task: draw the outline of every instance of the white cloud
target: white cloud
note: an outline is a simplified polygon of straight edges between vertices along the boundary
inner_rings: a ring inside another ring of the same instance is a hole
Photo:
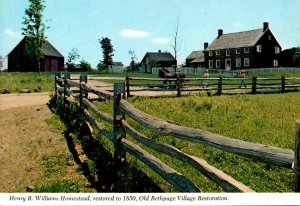
[[[133,29],[123,29],[120,33],[120,35],[124,37],[135,38],[143,38],[148,37],[150,36],[150,32],[145,31],[141,31]]]
[[[3,33],[8,36],[11,37],[18,37],[22,35],[18,32],[16,31],[14,31],[12,30],[8,28],[9,29],[5,29]]]
[[[244,26],[244,24],[240,23],[236,22],[238,23],[234,23],[235,28],[236,27],[240,27],[239,28]]]
[[[170,39],[169,38],[161,37],[156,37],[158,38],[153,38],[152,41],[153,43],[162,44],[166,44],[170,43]]]

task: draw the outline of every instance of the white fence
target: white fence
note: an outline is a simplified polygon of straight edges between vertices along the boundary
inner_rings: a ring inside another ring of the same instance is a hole
[[[286,67],[280,67],[274,68],[267,68],[253,69],[249,69],[245,70],[248,74],[253,75],[260,73],[264,73],[268,74],[273,73],[281,73],[288,72],[286,73],[295,72],[300,72],[300,68]],[[219,76],[228,77],[236,77],[238,74],[239,70],[232,70],[228,71],[217,69],[209,69],[210,77],[215,76],[221,77]],[[198,75],[202,76],[204,73],[205,68],[197,68],[183,67],[179,67],[181,68],[177,68],[177,71],[185,74],[194,75]],[[162,69],[160,68],[152,68],[152,74],[158,74],[159,69]],[[176,70],[174,68],[170,67],[169,68],[165,68],[167,69],[171,72],[173,72]]]
[[[181,72],[185,74],[198,75],[203,75],[205,69],[203,68],[195,68],[185,67],[184,67],[177,68],[176,72]],[[160,68],[152,68],[152,74],[158,74]],[[169,68],[165,68],[167,69],[171,72],[175,72],[175,68],[171,67],[167,67]]]

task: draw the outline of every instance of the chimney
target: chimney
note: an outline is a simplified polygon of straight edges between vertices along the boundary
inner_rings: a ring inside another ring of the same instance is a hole
[[[158,50],[158,53],[161,53],[161,50]]]
[[[208,46],[208,42],[205,42],[204,45],[204,51]]]
[[[218,38],[222,36],[223,35],[223,31],[224,30],[220,29],[218,31]]]
[[[265,32],[269,27],[269,23],[268,22],[264,22],[263,25],[263,32]]]

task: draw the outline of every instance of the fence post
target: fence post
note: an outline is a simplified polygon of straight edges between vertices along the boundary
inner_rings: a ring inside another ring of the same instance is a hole
[[[176,80],[177,93],[177,97],[181,97],[181,87],[180,89],[181,85],[181,81],[180,77],[177,77]]]
[[[68,97],[67,90],[70,89],[70,85],[68,85],[67,80],[71,79],[70,78],[70,74],[69,73],[65,73],[64,76],[64,103],[65,105],[67,100],[66,99],[67,95]]]
[[[281,76],[281,93],[284,93],[285,91],[285,84],[286,80],[285,82],[285,76]]]
[[[252,80],[252,94],[256,94],[257,88],[257,76],[254,76]]]
[[[220,77],[218,81],[218,95],[222,95],[222,85],[223,77]]]
[[[58,73],[55,73],[54,78],[54,85],[55,91],[55,95],[57,95],[57,79]]]
[[[297,120],[296,122],[295,129],[296,127],[295,138],[295,149],[294,162],[293,166],[295,175],[295,192],[300,192],[300,120]]]
[[[124,161],[126,158],[126,153],[122,148],[120,142],[122,138],[126,138],[126,134],[121,125],[122,119],[125,119],[125,113],[120,111],[119,106],[120,100],[125,98],[125,87],[124,83],[114,83],[114,96],[113,115],[113,125],[114,145],[114,157],[116,165],[116,166],[120,163]]]
[[[79,99],[81,109],[83,106],[82,101],[83,97],[87,98],[88,94],[86,90],[84,89],[83,88],[81,84],[82,82],[87,83],[87,77],[86,75],[82,75],[80,76],[79,85],[80,94]]]
[[[126,86],[127,98],[131,97],[130,96],[130,86],[129,81],[129,77],[127,74],[126,79]]]
[[[55,73],[55,93],[57,96],[62,94],[60,93],[62,92],[58,91],[57,86],[58,84],[61,88],[62,85],[61,82],[56,79],[60,78],[60,80],[62,76],[61,73]]]

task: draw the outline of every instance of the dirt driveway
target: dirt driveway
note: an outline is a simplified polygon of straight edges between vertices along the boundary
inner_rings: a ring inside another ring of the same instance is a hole
[[[4,110],[12,108],[16,108],[20,107],[38,105],[44,105],[49,101],[50,97],[50,93],[46,92],[42,93],[38,93],[20,94],[6,94],[0,95],[0,110]]]
[[[77,167],[70,152],[63,134],[63,130],[54,126],[49,122],[53,121],[53,116],[46,104],[50,97],[48,93],[33,93],[31,94],[16,94],[0,95],[0,123],[1,127],[0,132],[0,192],[23,192],[28,191],[28,188],[35,188],[44,185],[68,184],[71,182],[71,187],[87,188],[88,183],[86,179],[83,175],[75,171]],[[85,189],[83,192],[90,191]]]

